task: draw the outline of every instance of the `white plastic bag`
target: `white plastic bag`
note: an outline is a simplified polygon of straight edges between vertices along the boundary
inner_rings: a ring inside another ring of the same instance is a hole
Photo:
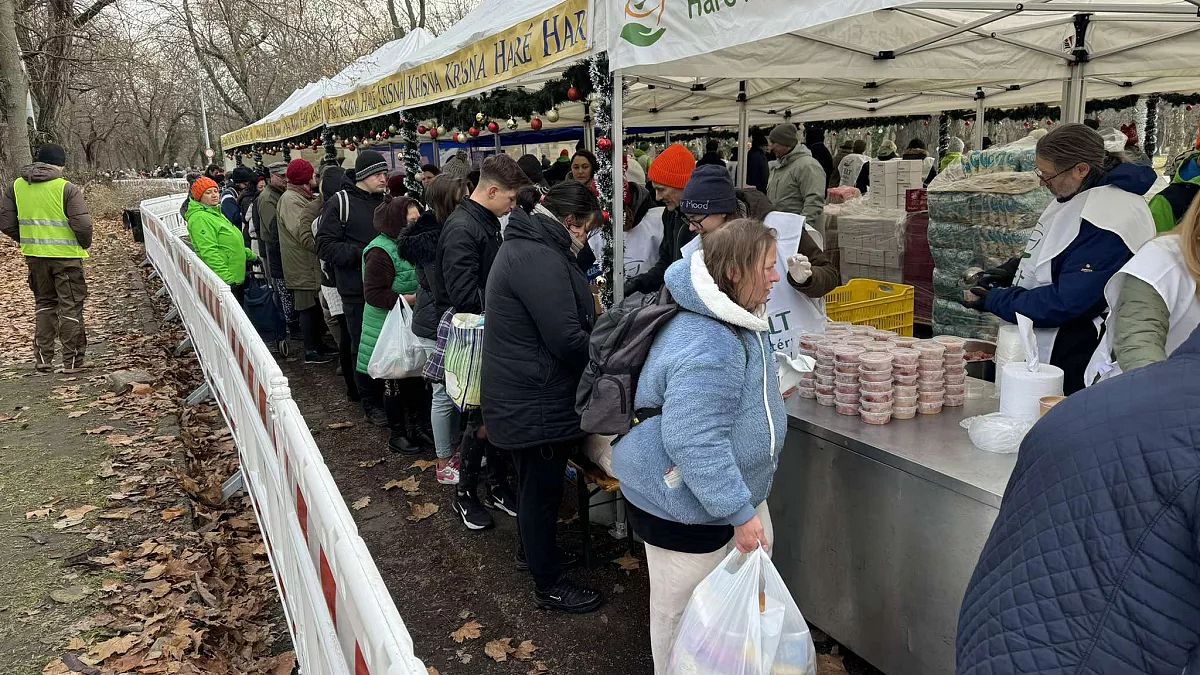
[[[816,675],[816,654],[808,627],[786,586],[765,552],[760,548],[749,554],[743,554],[735,549],[696,587],[680,622],[670,658],[668,673],[684,675]]]
[[[411,377],[420,377],[426,361],[426,352],[412,331],[413,312],[401,294],[397,304],[388,314],[382,327],[368,365],[368,375],[375,379],[401,379]]]

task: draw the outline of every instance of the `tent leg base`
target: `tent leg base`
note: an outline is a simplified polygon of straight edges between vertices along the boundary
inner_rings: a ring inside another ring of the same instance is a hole
[[[185,405],[192,406],[205,402],[213,398],[210,386],[206,382],[199,387],[185,399]]]

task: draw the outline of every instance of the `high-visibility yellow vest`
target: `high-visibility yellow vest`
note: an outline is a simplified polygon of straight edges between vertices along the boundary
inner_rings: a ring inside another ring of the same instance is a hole
[[[67,181],[61,178],[43,182],[30,183],[21,177],[14,182],[13,191],[18,218],[21,252],[29,257],[64,258],[85,259],[89,257],[85,249],[80,246],[65,214],[64,192]]]

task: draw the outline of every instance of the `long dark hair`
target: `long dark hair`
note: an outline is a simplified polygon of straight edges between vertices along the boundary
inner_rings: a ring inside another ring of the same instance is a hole
[[[464,197],[470,194],[471,190],[469,183],[464,179],[455,177],[445,174],[440,174],[425,188],[425,201],[439,224],[444,224],[450,215],[457,207]]]
[[[603,218],[597,198],[584,184],[569,180],[558,183],[549,189],[542,200],[543,206],[564,222],[567,216],[573,216],[577,222],[586,222],[590,217]]]

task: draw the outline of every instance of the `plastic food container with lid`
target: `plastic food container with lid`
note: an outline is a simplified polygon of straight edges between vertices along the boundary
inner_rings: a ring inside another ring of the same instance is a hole
[[[862,371],[870,371],[875,372],[886,371],[891,372],[893,364],[893,355],[889,352],[865,352],[859,358],[860,367]]]
[[[892,419],[902,420],[906,420],[915,418],[917,414],[917,406],[914,405],[910,407],[901,407],[897,406],[893,408],[892,415]]]
[[[947,353],[954,354],[961,354],[965,352],[966,340],[962,337],[947,335],[933,337],[933,341],[944,346]]]
[[[873,402],[864,400],[859,403],[861,409],[868,412],[890,412],[893,408],[893,404],[891,401],[881,402]]]
[[[896,386],[915,386],[919,379],[919,375],[915,373],[909,375],[905,374],[893,373],[893,378]]]
[[[889,370],[885,371],[860,371],[858,376],[861,382],[891,382],[894,378],[893,373]]]
[[[859,346],[843,344],[837,346],[834,352],[835,361],[838,363],[848,363],[857,364],[860,362],[861,356],[865,353],[865,349]]]
[[[929,403],[918,403],[918,414],[929,415],[941,413],[944,405],[944,402],[933,402]]]
[[[875,403],[883,403],[892,401],[893,397],[892,391],[879,392],[860,392],[860,401],[867,401]]]
[[[944,358],[945,350],[945,346],[939,343],[931,341],[921,341],[914,344],[914,348],[919,352],[922,358],[931,359],[936,358],[939,362]]]
[[[838,414],[849,416],[858,416],[860,409],[858,403],[835,403],[835,409]]]
[[[864,423],[875,425],[884,425],[890,422],[892,417],[892,411],[882,412],[869,412],[864,410],[859,413],[861,418]]]
[[[874,382],[865,381],[860,384],[860,391],[864,394],[868,393],[891,392],[893,391],[893,383],[890,379],[886,381]]]

